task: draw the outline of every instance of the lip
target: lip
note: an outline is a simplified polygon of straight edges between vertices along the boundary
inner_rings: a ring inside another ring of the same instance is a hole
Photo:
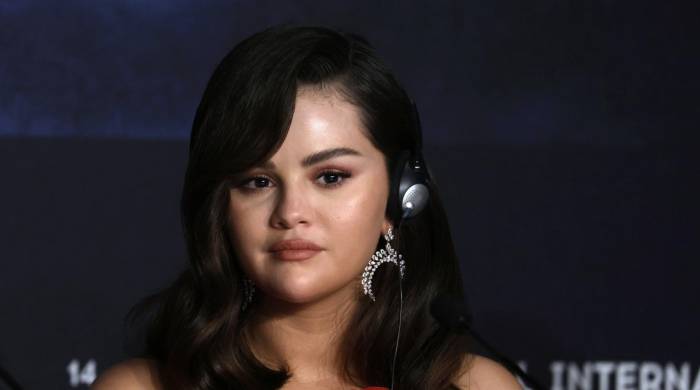
[[[270,251],[277,259],[287,261],[298,261],[305,260],[312,257],[324,249],[310,241],[299,239],[293,239],[291,240],[286,240],[280,241],[271,246]]]

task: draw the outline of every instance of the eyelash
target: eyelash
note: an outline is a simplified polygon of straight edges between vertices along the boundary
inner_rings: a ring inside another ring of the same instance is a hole
[[[326,176],[335,176],[341,179],[334,183],[324,184],[323,187],[328,188],[332,188],[337,187],[343,185],[344,181],[352,175],[347,172],[335,170],[324,170],[318,174],[317,179]],[[252,192],[263,190],[268,187],[246,187],[246,185],[256,180],[261,179],[271,181],[271,179],[266,176],[262,175],[258,175],[246,179],[242,181],[239,185],[241,189]]]

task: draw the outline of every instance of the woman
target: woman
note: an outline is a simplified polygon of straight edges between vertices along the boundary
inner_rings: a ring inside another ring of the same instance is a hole
[[[182,214],[190,265],[172,286],[150,301],[158,303],[143,357],[122,363],[105,372],[94,384],[93,389],[318,389],[384,386],[399,389],[520,389],[513,376],[495,362],[468,353],[467,339],[440,327],[428,312],[431,301],[440,294],[461,294],[460,274],[446,217],[435,187],[424,169],[417,167],[415,179],[428,190],[427,204],[421,209],[420,198],[403,210],[396,190],[407,159],[420,161],[420,131],[409,97],[362,37],[324,28],[280,26],[258,33],[240,43],[223,59],[210,80],[195,117],[182,199]]]

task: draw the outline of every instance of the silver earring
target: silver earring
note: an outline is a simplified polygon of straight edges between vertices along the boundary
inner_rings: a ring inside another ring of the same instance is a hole
[[[392,247],[390,243],[394,238],[391,226],[388,231],[384,236],[385,242],[385,248],[377,251],[372,256],[362,275],[361,283],[362,283],[364,294],[368,296],[373,301],[375,301],[375,297],[372,290],[372,279],[375,272],[381,264],[389,262],[393,263],[399,267],[400,276],[402,280],[403,278],[405,270],[405,263],[401,254],[400,254]]]
[[[252,301],[255,291],[255,286],[252,280],[244,276],[243,280],[243,284],[244,300],[242,304],[242,310],[246,310]]]

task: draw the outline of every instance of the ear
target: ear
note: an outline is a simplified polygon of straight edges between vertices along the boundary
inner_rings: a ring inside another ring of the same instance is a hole
[[[393,224],[391,220],[387,218],[386,217],[382,226],[382,234],[387,234],[389,230],[390,227],[393,227]]]

